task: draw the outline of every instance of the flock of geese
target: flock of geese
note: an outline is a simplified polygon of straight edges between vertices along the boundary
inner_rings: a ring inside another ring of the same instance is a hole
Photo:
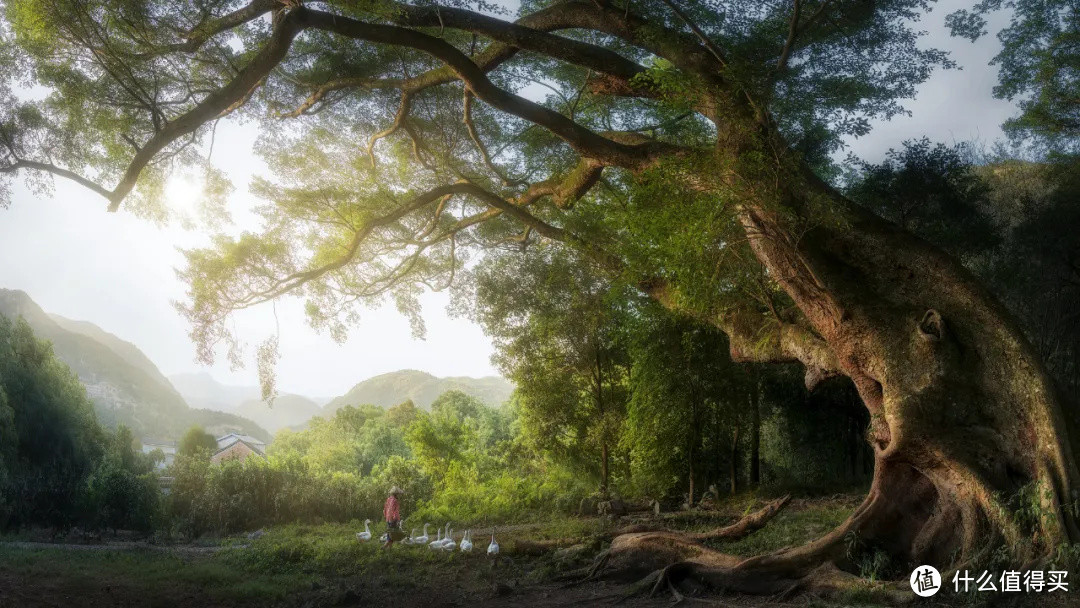
[[[459,543],[454,540],[452,527],[448,522],[445,527],[445,537],[442,528],[437,529],[437,536],[436,540],[431,540],[428,533],[429,523],[424,523],[422,535],[417,535],[417,528],[413,528],[409,537],[402,541],[402,544],[417,546],[427,545],[430,549],[451,552],[458,548],[461,552],[471,553],[473,549],[472,530],[466,530]],[[365,531],[356,534],[357,540],[361,542],[371,541],[372,533],[370,529],[371,519],[364,521]],[[492,528],[491,540],[487,549],[487,555],[494,556],[499,553],[499,546],[495,538],[495,528]]]

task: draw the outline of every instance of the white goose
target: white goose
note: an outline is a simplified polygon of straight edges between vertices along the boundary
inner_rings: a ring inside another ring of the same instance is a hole
[[[430,549],[439,549],[443,543],[442,532],[441,528],[437,530],[437,539],[428,543]]]
[[[457,547],[457,543],[453,540],[452,530],[448,524],[447,538],[441,547],[444,550],[448,552],[453,552]]]
[[[461,551],[467,553],[471,552],[473,548],[473,544],[471,540],[471,530],[466,530],[466,531],[459,546]]]
[[[367,519],[364,523],[365,527],[365,531],[356,534],[357,541],[365,542],[370,540],[372,536],[370,529],[371,520]]]
[[[413,527],[408,537],[402,541],[402,544],[410,544],[408,545],[414,544],[415,540],[418,536],[416,533],[418,528]]]
[[[428,531],[429,523],[425,523],[423,529],[423,534],[420,536],[413,539],[413,544],[422,545],[428,544],[429,540]]]
[[[495,539],[495,529],[493,526],[492,532],[491,541],[487,549],[487,554],[490,556],[496,556],[499,552],[499,545]]]
[[[448,522],[445,527],[445,531],[441,531],[442,536],[437,545],[436,548],[440,548],[447,543],[450,539],[450,523]]]

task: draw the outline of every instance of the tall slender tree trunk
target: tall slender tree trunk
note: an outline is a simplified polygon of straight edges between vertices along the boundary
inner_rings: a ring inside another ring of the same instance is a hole
[[[692,507],[695,503],[695,464],[696,452],[693,440],[689,446],[688,455],[688,498],[687,503],[688,507]]]
[[[595,390],[594,396],[597,410],[602,421],[605,419],[606,407],[603,390],[604,379],[600,336],[594,336]],[[605,435],[601,442],[601,472],[600,493],[606,500],[609,496],[610,456],[608,440]],[[606,427],[603,431],[606,436]]]
[[[750,478],[749,483],[753,486],[760,485],[760,390],[758,374],[755,365],[749,365],[750,385],[750,411],[751,415],[750,454]]]
[[[609,494],[610,456],[608,443],[604,441],[601,447],[601,481],[600,492],[603,497],[607,498]]]
[[[730,452],[730,466],[729,470],[730,480],[730,491],[733,495],[738,492],[738,477],[737,473],[738,469],[738,446],[739,428],[737,424],[733,431]]]

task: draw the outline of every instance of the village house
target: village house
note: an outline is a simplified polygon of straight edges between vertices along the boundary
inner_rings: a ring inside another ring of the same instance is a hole
[[[211,463],[218,464],[227,460],[235,459],[244,460],[253,455],[265,458],[266,443],[250,436],[235,433],[231,433],[217,439],[218,450],[211,458]]]

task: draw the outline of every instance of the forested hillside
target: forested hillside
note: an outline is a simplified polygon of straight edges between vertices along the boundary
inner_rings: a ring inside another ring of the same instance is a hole
[[[460,391],[475,398],[489,406],[500,407],[510,396],[514,386],[502,377],[494,376],[481,378],[455,377],[440,378],[425,372],[414,370],[399,370],[370,378],[357,384],[345,394],[327,403],[323,409],[326,416],[332,416],[337,410],[346,405],[358,406],[366,404],[389,407],[410,399],[418,408],[427,409],[439,395],[451,390]]]
[[[236,414],[252,420],[272,433],[283,428],[300,429],[314,417],[332,418],[336,412],[346,405],[358,406],[373,405],[386,408],[410,400],[418,407],[426,410],[442,394],[448,391],[460,391],[491,407],[501,406],[511,396],[513,385],[501,377],[495,376],[479,378],[463,377],[440,378],[428,373],[414,370],[400,370],[369,378],[358,383],[344,395],[332,399],[323,407],[312,397],[281,392],[270,405],[262,401],[258,386],[239,386],[220,383],[206,372],[175,374],[168,379],[192,406]]]
[[[258,386],[227,385],[219,382],[206,372],[175,374],[169,377],[170,381],[191,406],[236,415],[253,421],[271,434],[282,428],[299,428],[322,411],[318,403],[304,396],[288,393],[279,393],[271,406],[262,401]]]
[[[218,434],[236,431],[267,439],[269,434],[252,421],[231,414],[191,408],[156,367],[136,346],[117,337],[88,322],[71,320],[46,314],[25,292],[0,288],[0,314],[12,319],[24,318],[38,337],[50,341],[56,357],[68,365],[84,385],[100,422],[111,429],[125,423],[136,435],[164,439],[178,438],[189,426],[198,425]]]

